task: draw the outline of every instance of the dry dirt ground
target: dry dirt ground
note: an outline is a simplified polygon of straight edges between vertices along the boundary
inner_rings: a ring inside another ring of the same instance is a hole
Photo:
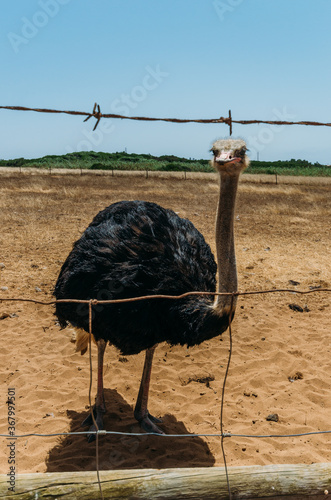
[[[291,434],[331,430],[331,354],[330,336],[331,318],[331,293],[322,292],[320,288],[331,288],[330,235],[331,206],[330,184],[279,185],[243,182],[239,189],[235,224],[239,285],[242,291],[288,288],[298,290],[319,290],[311,294],[278,293],[240,297],[232,328],[233,351],[224,402],[224,430],[236,434]],[[73,244],[97,212],[113,202],[123,199],[142,199],[157,202],[190,219],[205,236],[214,251],[214,221],[218,189],[214,176],[185,180],[176,178],[82,175],[32,175],[2,174],[0,178],[1,249],[0,264],[0,297],[51,300],[53,287],[62,264]],[[52,306],[1,300],[0,305],[1,364],[0,385],[1,402],[0,433],[8,433],[6,398],[15,393],[15,434],[77,431],[88,410],[89,358],[75,353],[69,329],[61,330],[56,324]],[[137,395],[144,355],[122,357],[113,347],[107,347],[105,359],[105,378],[107,413],[104,424],[107,430],[142,433],[138,436],[108,436],[100,438],[100,469],[154,467],[190,467],[223,465],[219,437],[166,438],[145,436],[134,419],[132,409]],[[229,337],[227,333],[192,349],[162,344],[156,349],[150,395],[150,411],[163,419],[163,427],[167,434],[187,433],[214,434],[220,432],[220,411],[222,386],[229,349]],[[228,465],[331,462],[331,433],[297,437],[276,438],[230,437],[224,440]],[[31,437],[16,440],[17,472],[29,472],[95,470],[95,444],[87,444],[85,436]],[[6,440],[2,438],[0,449],[0,472],[8,473]],[[96,350],[93,345],[93,371],[96,376]],[[278,414],[278,422],[265,420],[271,414]],[[289,304],[300,306],[302,312],[290,309]]]

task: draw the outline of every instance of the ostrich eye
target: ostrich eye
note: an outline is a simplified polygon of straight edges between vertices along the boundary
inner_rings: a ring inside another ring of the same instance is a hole
[[[246,152],[246,148],[241,148],[241,149],[236,151],[235,154],[235,156],[240,157],[244,158],[242,157],[244,157]]]

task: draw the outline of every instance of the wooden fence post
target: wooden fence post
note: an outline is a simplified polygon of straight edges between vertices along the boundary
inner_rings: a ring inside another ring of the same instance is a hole
[[[148,499],[159,500],[224,500],[229,498],[225,471],[224,467],[200,468],[151,469],[100,471],[100,479],[104,498],[123,500],[127,499],[144,500]],[[331,491],[331,464],[316,464],[253,466],[228,468],[230,487],[233,499],[260,499],[309,500],[326,499]],[[100,498],[96,471],[86,472],[75,472],[32,474],[19,474],[12,478],[7,474],[0,475],[0,498],[5,499],[37,499],[61,498],[62,500],[83,498],[91,500]],[[15,491],[8,490],[11,480]]]

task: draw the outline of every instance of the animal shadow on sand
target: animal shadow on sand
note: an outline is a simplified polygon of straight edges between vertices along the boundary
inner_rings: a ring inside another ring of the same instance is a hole
[[[167,437],[146,435],[140,428],[133,416],[133,409],[116,390],[105,389],[105,396],[107,411],[104,418],[104,426],[106,430],[121,432],[141,433],[141,436],[108,435],[99,437],[99,468],[103,470],[139,468],[210,467],[214,465],[215,460],[207,444],[201,437]],[[66,436],[50,451],[47,460],[47,472],[84,471],[96,470],[96,446],[95,442],[89,444],[85,434],[76,436]],[[162,417],[163,422],[162,427],[167,434],[189,434],[184,424],[180,422],[172,415],[168,414]],[[87,430],[87,428],[82,429],[81,424],[88,413],[68,410],[67,415],[71,419],[70,432]]]

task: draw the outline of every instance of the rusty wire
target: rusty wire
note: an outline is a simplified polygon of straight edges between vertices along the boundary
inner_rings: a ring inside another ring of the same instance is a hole
[[[0,109],[23,111],[32,111],[42,113],[59,113],[72,115],[85,116],[84,122],[94,117],[96,120],[93,130],[95,130],[100,122],[101,118],[106,118],[121,119],[141,121],[159,121],[175,123],[198,123],[202,124],[223,123],[229,125],[229,134],[232,135],[232,125],[235,123],[244,125],[259,124],[282,125],[294,125],[317,126],[324,126],[331,127],[331,123],[327,122],[305,121],[299,121],[267,120],[260,120],[256,119],[250,120],[234,120],[230,109],[228,113],[228,117],[222,117],[211,119],[190,119],[168,118],[143,117],[139,116],[128,116],[110,113],[102,113],[99,105],[95,102],[92,112],[75,111],[67,110],[59,110],[44,108],[34,108],[19,106],[0,106]]]
[[[177,300],[196,295],[207,296],[230,296],[234,297],[252,295],[276,293],[291,293],[304,295],[319,292],[331,292],[331,289],[325,288],[314,288],[310,290],[279,289],[255,290],[239,292],[241,291],[233,292],[218,292],[196,291],[187,292],[180,295],[167,295],[159,294],[134,297],[119,299],[100,300],[94,299],[61,299],[49,301],[43,301],[26,298],[12,298],[0,297],[0,301],[14,301],[29,302],[42,305],[51,305],[59,303],[77,303],[97,305],[103,305],[121,303],[134,302],[142,300],[163,299]]]

